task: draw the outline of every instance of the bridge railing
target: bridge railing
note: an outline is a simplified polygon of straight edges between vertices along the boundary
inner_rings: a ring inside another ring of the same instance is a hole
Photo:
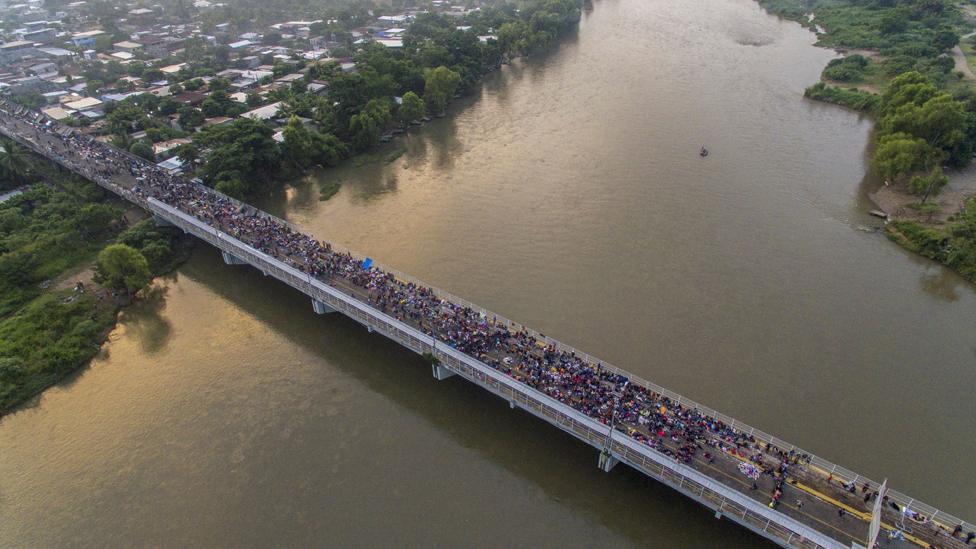
[[[879,483],[775,437],[736,419],[603,361],[598,360],[590,355],[450,293],[425,283],[411,276],[375,261],[373,266],[391,274],[400,280],[431,289],[438,297],[478,312],[487,319],[514,332],[523,331],[563,352],[572,353],[594,367],[599,365],[604,369],[626,377],[635,383],[666,397],[683,406],[695,409],[706,415],[719,420],[738,432],[750,435],[767,444],[810,456],[811,464],[840,482],[854,482],[861,485],[867,484],[873,490],[879,489]],[[966,531],[976,531],[976,526],[894,490],[888,490],[889,499],[902,507],[910,508],[951,529],[961,524]],[[137,195],[87,170],[75,165],[68,165],[64,159],[52,159],[75,171],[79,171],[100,185],[131,201],[146,206],[146,201]],[[281,219],[208,188],[208,191],[225,197],[242,208],[290,227],[294,231],[301,233],[301,229]],[[46,157],[51,158],[49,152],[3,127],[4,133]],[[350,253],[354,257],[362,259],[366,256],[332,242],[333,249]]]

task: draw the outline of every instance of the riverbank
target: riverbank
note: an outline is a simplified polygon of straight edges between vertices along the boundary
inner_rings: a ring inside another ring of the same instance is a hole
[[[945,264],[976,283],[976,237],[969,217],[976,206],[970,197],[976,195],[976,183],[957,176],[947,179],[942,173],[970,164],[976,135],[971,120],[976,109],[973,75],[965,51],[973,51],[971,41],[974,18],[971,12],[947,1],[867,8],[853,3],[821,2],[804,3],[796,0],[758,0],[759,4],[775,15],[798,22],[818,34],[817,46],[832,48],[845,56],[828,62],[819,82],[808,88],[804,96],[870,114],[880,129],[873,134],[873,167],[885,184],[867,195],[890,220],[885,230],[890,239],[912,251]],[[955,127],[929,129],[919,126],[936,124],[925,109],[957,121]],[[893,81],[903,78],[900,91],[888,91]],[[948,144],[943,136],[954,132],[955,138]],[[877,140],[888,138],[881,151]]]
[[[55,183],[33,183],[21,193],[0,205],[0,244],[5,252],[0,256],[0,416],[15,410],[51,386],[57,384],[90,362],[116,325],[119,313],[139,297],[109,286],[100,280],[96,258],[107,246],[120,243],[131,247],[146,258],[152,276],[159,276],[173,270],[188,257],[192,242],[175,230],[159,228],[141,212],[125,210],[125,204],[107,195],[92,183],[61,175]]]

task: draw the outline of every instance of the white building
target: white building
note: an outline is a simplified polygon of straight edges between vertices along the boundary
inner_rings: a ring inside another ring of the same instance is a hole
[[[258,120],[269,120],[274,118],[277,116],[281,102],[276,102],[244,113],[240,116]]]

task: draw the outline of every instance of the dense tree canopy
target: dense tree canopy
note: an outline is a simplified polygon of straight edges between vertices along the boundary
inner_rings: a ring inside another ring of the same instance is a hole
[[[928,170],[944,161],[954,165],[965,165],[972,158],[974,126],[972,113],[967,111],[967,105],[939,89],[920,73],[912,71],[894,78],[883,95],[878,109],[878,143],[874,155],[875,168],[887,179],[894,180],[901,176]],[[937,191],[943,185],[932,185],[925,183],[926,193]],[[941,173],[928,175],[929,181],[941,179]],[[916,186],[923,185],[916,181]]]
[[[151,278],[148,262],[140,251],[125,244],[112,244],[103,249],[98,255],[97,264],[97,274],[106,285],[120,289],[124,289],[130,293],[134,293],[148,284]]]
[[[143,158],[151,162],[154,162],[154,155],[152,145],[143,140],[140,140],[133,142],[128,151],[135,155]]]
[[[902,175],[925,169],[930,165],[932,158],[932,150],[924,140],[904,133],[886,134],[880,138],[874,154],[874,164],[879,171],[887,180],[893,180]]]
[[[0,190],[5,190],[15,188],[27,182],[30,169],[30,164],[28,160],[27,154],[19,144],[7,139],[2,139],[0,142]]]
[[[360,113],[350,118],[349,131],[353,147],[358,150],[363,150],[378,143],[381,129],[391,120],[390,108],[387,100],[373,99],[364,107]]]
[[[398,111],[398,118],[404,123],[410,123],[419,120],[425,116],[426,112],[426,108],[422,99],[415,92],[411,91],[403,95],[401,104]]]
[[[348,153],[348,147],[332,134],[323,134],[306,127],[297,116],[292,116],[283,132],[284,143],[282,148],[285,158],[300,168],[306,168],[315,164],[327,166],[336,166]]]
[[[461,80],[459,74],[443,66],[427,71],[425,80],[424,95],[424,99],[430,109],[434,112],[439,114],[444,112],[448,103],[453,96],[459,85]]]
[[[227,125],[209,127],[197,134],[196,141],[199,146],[209,148],[210,152],[201,171],[201,176],[205,182],[235,197],[243,197],[259,190],[262,184],[270,179],[279,167],[280,155],[277,144],[273,139],[273,130],[262,121],[249,118],[240,118]]]

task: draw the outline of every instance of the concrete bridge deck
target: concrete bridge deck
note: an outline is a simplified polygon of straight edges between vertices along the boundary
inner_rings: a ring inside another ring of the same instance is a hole
[[[418,353],[433,357],[432,373],[438,380],[458,375],[600,450],[598,464],[607,472],[620,461],[672,487],[710,509],[785,547],[852,547],[866,544],[871,503],[865,504],[863,495],[879,489],[878,484],[714,410],[632,375],[448,293],[434,289],[438,297],[478,312],[513,333],[524,331],[559,350],[570,352],[590,363],[624,376],[634,383],[666,397],[683,409],[692,410],[720,421],[751,441],[734,445],[707,431],[712,440],[702,440],[706,454],[697,453],[689,460],[674,459],[681,445],[677,440],[662,439],[660,450],[638,441],[650,434],[637,425],[611,425],[580,412],[570,402],[557,400],[520,381],[521,366],[514,360],[512,371],[505,374],[485,361],[496,363],[507,358],[499,355],[477,357],[464,354],[424,330],[420,323],[391,316],[374,305],[368,291],[343,279],[320,280],[295,267],[287,257],[276,257],[230,235],[224,227],[213,226],[172,205],[132,192],[137,179],[127,174],[106,175],[97,161],[81,151],[67,147],[55,132],[65,128],[39,129],[30,116],[15,116],[0,109],[0,133],[151,212],[159,221],[171,224],[219,248],[228,264],[248,264],[310,296],[317,313],[339,312]],[[967,547],[964,540],[950,534],[960,524],[965,532],[976,531],[976,527],[897,492],[890,491],[882,513],[882,532],[901,531],[903,540],[880,538],[881,547]],[[768,469],[776,467],[787,451],[799,458],[791,467],[777,507],[769,507],[775,479],[764,474],[754,483],[739,471],[740,463],[751,463],[758,452]],[[373,264],[401,281],[428,286],[396,271]],[[901,510],[906,507],[928,518],[924,524],[905,517]],[[250,209],[251,213],[285,224],[264,213]],[[845,482],[855,484],[854,495],[842,486]]]

